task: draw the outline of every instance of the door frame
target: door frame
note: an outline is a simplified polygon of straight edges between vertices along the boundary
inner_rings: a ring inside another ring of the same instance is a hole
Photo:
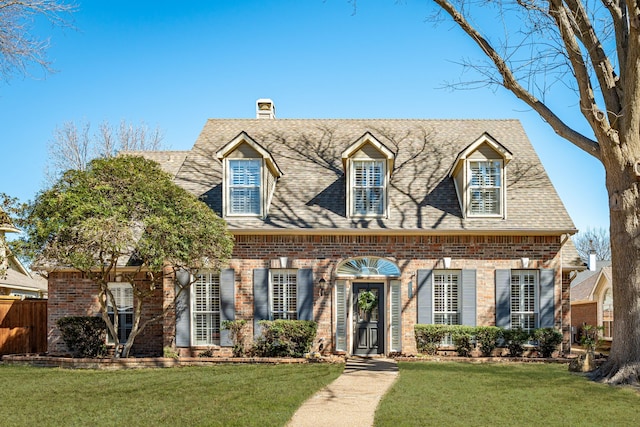
[[[370,277],[369,279],[353,280],[349,282],[349,289],[350,299],[349,310],[350,328],[349,326],[350,339],[349,347],[351,350],[351,354],[361,356],[372,356],[385,355],[386,353],[388,338],[387,322],[388,300],[387,296],[388,284],[388,280],[384,278],[375,279]],[[382,304],[378,305],[379,321],[380,332],[378,334],[379,338],[382,342],[382,345],[378,345],[377,352],[364,354],[358,354],[356,350],[357,340],[357,314],[355,309],[356,303],[356,293],[355,291],[357,287],[362,287],[362,285],[372,285],[379,288],[382,296]]]

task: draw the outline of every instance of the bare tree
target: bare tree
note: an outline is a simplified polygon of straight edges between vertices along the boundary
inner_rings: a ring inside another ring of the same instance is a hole
[[[640,222],[638,216],[640,204],[640,4],[636,1],[616,0],[608,1],[586,0],[508,0],[502,1],[434,0],[440,12],[445,12],[477,45],[487,61],[483,65],[469,59],[463,62],[467,69],[471,68],[481,74],[478,84],[504,87],[541,116],[557,134],[602,162],[606,172],[606,186],[609,195],[611,248],[613,276],[614,309],[616,313],[613,343],[608,361],[593,376],[611,383],[640,383],[640,238]],[[554,105],[549,88],[555,84],[554,90],[569,89],[575,96],[575,109]],[[578,112],[593,135],[585,135],[577,125],[571,125],[569,115]]]
[[[73,169],[84,171],[93,158],[108,158],[116,156],[119,152],[130,151],[154,151],[162,149],[163,133],[159,128],[152,129],[142,121],[138,126],[122,120],[118,126],[114,126],[105,121],[100,125],[95,133],[91,134],[91,126],[89,122],[83,122],[78,125],[74,122],[67,122],[54,130],[53,138],[48,142],[48,161],[45,174],[48,183],[54,183],[64,171]]]
[[[16,75],[29,75],[28,69],[30,65],[38,65],[47,72],[51,72],[51,63],[46,57],[46,52],[49,46],[49,40],[41,40],[32,35],[33,26],[36,18],[45,17],[52,25],[62,27],[69,26],[70,14],[76,10],[76,6],[57,0],[0,0],[0,74],[6,82]]]
[[[572,238],[580,257],[585,263],[588,262],[591,251],[595,253],[597,261],[611,260],[611,253],[610,238],[607,230],[603,228],[588,228],[584,231],[581,231]]]

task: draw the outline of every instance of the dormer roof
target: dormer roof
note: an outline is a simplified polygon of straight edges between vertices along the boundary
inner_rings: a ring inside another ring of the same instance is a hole
[[[458,155],[454,161],[449,172],[449,176],[452,177],[458,171],[462,164],[466,160],[484,145],[488,146],[492,150],[504,161],[504,165],[510,162],[514,155],[505,147],[485,131],[482,135],[462,150]]]
[[[386,159],[388,170],[392,172],[395,158],[395,153],[378,140],[371,132],[367,132],[344,150],[341,155],[344,169],[346,169],[347,160],[353,156],[357,152],[367,145],[371,145]]]
[[[216,158],[221,161],[231,153],[238,149],[243,144],[247,144],[261,156],[265,161],[269,169],[277,179],[283,174],[270,152],[258,143],[245,132],[243,131],[225,145],[218,150],[216,154]]]

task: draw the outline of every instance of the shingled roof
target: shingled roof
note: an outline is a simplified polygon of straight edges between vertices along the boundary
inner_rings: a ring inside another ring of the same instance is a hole
[[[208,203],[218,214],[222,213],[222,166],[215,153],[243,132],[268,150],[284,175],[278,180],[266,220],[255,218],[227,218],[229,228],[235,232],[282,231],[344,232],[437,233],[559,234],[575,232],[575,227],[518,120],[413,120],[391,119],[209,119],[176,175],[176,182]],[[488,134],[514,155],[506,171],[507,210],[506,219],[482,218],[464,218],[449,171],[459,154],[484,134]],[[368,132],[397,155],[388,188],[389,218],[347,218],[344,170],[340,153]]]

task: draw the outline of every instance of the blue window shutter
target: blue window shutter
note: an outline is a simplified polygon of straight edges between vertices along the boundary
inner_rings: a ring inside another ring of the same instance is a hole
[[[176,328],[175,345],[178,347],[190,347],[190,319],[191,315],[190,304],[190,292],[189,288],[184,289],[181,294],[177,295],[181,288],[177,285],[175,286],[176,298],[175,304],[176,314]]]
[[[348,311],[346,283],[344,280],[337,280],[336,283],[336,351],[347,351],[347,315]]]
[[[299,269],[297,273],[297,318],[300,320],[313,320],[313,298],[314,294],[313,290],[313,273],[312,269]]]
[[[555,271],[552,269],[542,269],[540,272],[540,289],[539,322],[539,327],[544,328],[553,328],[555,324],[554,283],[555,285]]]
[[[476,270],[461,270],[461,283],[462,281],[461,298],[462,314],[461,325],[476,326]]]
[[[269,269],[254,269],[253,272],[254,279],[253,288],[254,310],[254,336],[259,336],[261,331],[259,323],[260,320],[269,320]]]
[[[432,282],[432,270],[428,269],[417,270],[417,305],[418,309],[417,316],[417,324],[433,324],[433,310],[432,295],[433,291]]]
[[[390,292],[391,300],[390,304],[391,320],[390,324],[391,332],[391,351],[398,352],[402,352],[402,345],[401,341],[402,331],[402,315],[401,292],[401,282],[398,280],[392,280],[390,283]]]
[[[510,300],[511,292],[511,271],[506,269],[499,269],[495,271],[496,285],[496,326],[504,328],[510,328],[511,324],[511,304]]]
[[[220,272],[220,317],[221,323],[226,320],[231,321],[235,320],[235,273],[233,269],[225,269]],[[220,346],[233,346],[229,330],[221,328],[220,335]]]

